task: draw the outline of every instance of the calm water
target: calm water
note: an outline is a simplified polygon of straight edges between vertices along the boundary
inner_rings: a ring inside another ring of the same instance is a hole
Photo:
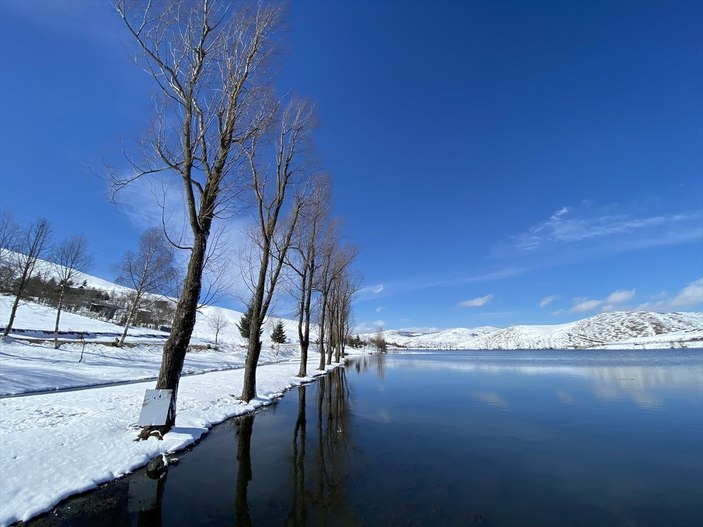
[[[40,518],[36,524],[105,525],[312,525],[611,526],[703,526],[703,351],[640,352],[434,352],[359,358],[326,378],[288,394],[271,409],[218,426],[158,482],[148,479],[142,471],[67,503],[56,512]]]

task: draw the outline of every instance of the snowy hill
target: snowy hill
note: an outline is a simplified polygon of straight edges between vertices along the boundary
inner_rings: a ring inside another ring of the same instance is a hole
[[[638,311],[604,313],[578,321],[556,325],[519,325],[502,329],[489,327],[469,329],[462,328],[424,332],[414,332],[399,330],[390,330],[383,333],[388,342],[404,348],[457,349],[544,349],[593,348],[637,348],[703,347],[703,313],[658,313]],[[370,334],[361,337],[374,336]]]
[[[193,335],[194,340],[213,341],[215,332],[210,321],[219,313],[225,324],[218,334],[218,342],[239,346],[247,345],[245,339],[240,335],[237,326],[243,314],[239,311],[213,306],[202,306],[198,312]],[[54,331],[55,309],[30,302],[23,302],[13,328],[28,330],[33,336]],[[103,321],[90,318],[93,314],[86,312],[74,314],[66,311],[62,314],[61,331],[89,333],[106,336],[110,334],[114,337],[121,333],[122,328],[111,321]],[[81,272],[77,272],[73,282],[107,293],[110,297],[132,293],[130,288]],[[168,336],[165,332],[133,326],[129,332],[129,337],[139,337],[142,342],[147,335],[152,339],[160,337],[164,339]],[[54,264],[40,259],[36,265],[35,273],[47,278],[60,279]],[[9,316],[11,298],[0,294],[0,327],[4,327]],[[267,346],[271,345],[270,335],[278,318],[269,316],[265,322],[261,341]],[[294,342],[297,335],[297,321],[282,319],[288,342]],[[313,328],[311,337],[316,338],[316,333]]]

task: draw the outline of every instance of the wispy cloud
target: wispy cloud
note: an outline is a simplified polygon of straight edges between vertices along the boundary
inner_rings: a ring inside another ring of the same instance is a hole
[[[611,311],[624,308],[624,304],[633,298],[636,293],[635,289],[630,290],[620,289],[613,292],[604,299],[600,299],[578,298],[574,299],[572,307],[568,309],[568,313],[585,313],[599,308],[603,311]],[[559,311],[554,314],[560,314],[564,311]]]
[[[449,287],[467,284],[486,282],[519,276],[525,274],[532,269],[525,267],[516,267],[511,266],[496,269],[488,272],[467,274],[462,276],[433,280],[426,277],[393,282],[386,282],[376,285],[370,284],[361,288],[355,297],[354,301],[362,302],[372,300],[377,300],[402,293],[442,287]]]
[[[648,301],[637,306],[637,309],[648,310],[662,310],[662,311],[693,307],[703,305],[703,276],[682,288],[672,299],[665,291],[651,297]]]
[[[703,303],[703,277],[691,283],[678,293],[676,297],[672,300],[671,305],[674,307],[688,307]]]
[[[484,296],[471,299],[460,302],[459,305],[461,307],[480,307],[485,305],[489,303],[493,298],[493,294],[489,294]]]
[[[591,311],[597,308],[603,304],[603,300],[587,299],[576,299],[574,304],[569,310],[570,313],[581,313]]]
[[[381,320],[377,320],[372,322],[363,322],[356,325],[353,329],[353,333],[373,333],[384,329],[387,321]]]
[[[634,297],[636,293],[635,289],[628,290],[620,289],[622,290],[617,290],[610,294],[605,300],[605,304],[620,304],[626,302],[630,300]]]
[[[383,283],[378,284],[374,284],[365,286],[361,288],[355,296],[355,300],[360,301],[372,299],[378,299],[380,294],[386,289]]]
[[[598,208],[582,205],[578,207],[562,207],[545,220],[529,228],[524,232],[501,244],[501,252],[518,252],[529,254],[538,251],[579,244],[588,244],[600,246],[618,242],[611,247],[615,250],[623,250],[682,243],[703,237],[700,227],[703,211],[698,210],[656,214],[632,213],[626,210],[631,207],[624,205],[619,207],[611,206]]]
[[[559,295],[548,295],[550,296],[545,296],[539,303],[539,308],[543,308],[547,306],[552,303],[559,298]]]

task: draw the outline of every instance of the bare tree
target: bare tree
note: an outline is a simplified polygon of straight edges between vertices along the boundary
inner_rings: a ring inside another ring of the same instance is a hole
[[[55,271],[58,276],[59,294],[55,324],[54,335],[54,350],[59,348],[58,338],[60,321],[66,289],[72,284],[78,273],[85,271],[92,263],[92,257],[87,250],[87,240],[82,236],[77,236],[65,240],[58,245],[54,251],[53,258],[53,266]]]
[[[292,101],[282,110],[271,138],[274,147],[275,161],[272,165],[260,151],[259,146],[268,137],[257,135],[252,137],[246,152],[252,177],[252,188],[255,196],[256,238],[258,249],[258,268],[254,273],[252,299],[248,304],[251,309],[249,338],[241,400],[249,401],[256,396],[256,369],[261,350],[260,331],[270,306],[304,201],[299,193],[293,197],[287,221],[283,219],[284,206],[290,199],[291,188],[309,167],[306,163],[305,152],[314,123],[313,110],[310,105],[303,102]]]
[[[316,275],[320,266],[320,246],[325,230],[329,225],[329,211],[331,196],[331,184],[328,176],[319,176],[315,181],[310,198],[301,211],[287,263],[297,277],[294,281],[294,285],[297,307],[297,327],[301,356],[298,376],[304,378],[307,374],[307,365],[310,336],[312,303]]]
[[[171,410],[162,432],[169,430],[175,422],[176,396],[183,363],[195,322],[202,285],[202,277],[213,220],[219,215],[231,212],[241,189],[236,174],[240,159],[238,147],[259,131],[261,114],[257,109],[261,80],[260,70],[271,53],[274,34],[280,15],[280,7],[259,3],[255,5],[243,3],[238,10],[228,3],[203,0],[196,2],[173,1],[160,3],[158,13],[151,2],[134,13],[127,0],[116,0],[117,10],[143,54],[145,66],[163,95],[158,111],[159,121],[149,141],[149,149],[153,158],[135,166],[135,175],[115,180],[116,190],[145,175],[160,173],[174,176],[182,185],[192,241],[188,244],[177,243],[191,252],[184,284],[177,306],[171,332],[164,346],[162,362],[156,388],[173,390]]]
[[[13,278],[13,271],[9,257],[16,250],[19,233],[19,227],[14,221],[12,216],[9,212],[3,211],[0,215],[0,292],[5,293],[10,292],[10,288]]]
[[[12,328],[20,300],[34,272],[37,260],[42,256],[48,248],[50,233],[50,228],[47,219],[41,219],[32,224],[22,233],[17,238],[16,252],[12,253],[9,258],[12,271],[16,281],[14,288],[14,299],[8,323],[3,332],[3,337],[7,336]]]
[[[10,253],[15,250],[18,239],[19,229],[9,212],[3,211],[0,215],[0,265]]]
[[[346,270],[358,253],[357,249],[351,246],[341,246],[337,235],[328,239],[322,251],[322,263],[317,288],[320,294],[319,302],[320,306],[320,319],[319,326],[320,330],[319,341],[320,360],[319,369],[324,371],[327,357],[327,364],[331,363],[330,323],[330,315],[333,289],[337,280]]]
[[[219,309],[215,309],[207,318],[207,322],[209,327],[215,332],[215,345],[219,344],[218,343],[218,337],[221,330],[228,326],[229,323],[223,312]]]
[[[148,294],[165,295],[174,292],[178,279],[178,274],[175,264],[175,257],[173,248],[164,237],[160,228],[154,227],[146,230],[140,239],[139,251],[135,253],[129,250],[118,267],[118,274],[116,282],[133,290],[129,295],[128,305],[125,320],[125,328],[118,342],[119,347],[123,345],[127,335],[129,327],[137,314],[144,296]]]
[[[330,364],[333,353],[335,362],[339,363],[344,354],[345,350],[346,341],[349,335],[351,316],[351,303],[353,296],[359,288],[358,280],[354,280],[348,268],[346,268],[334,277],[330,293],[330,299],[328,302],[328,310],[329,342],[327,363]]]

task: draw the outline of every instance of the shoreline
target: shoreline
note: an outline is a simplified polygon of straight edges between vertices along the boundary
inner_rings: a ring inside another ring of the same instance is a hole
[[[234,394],[242,390],[243,368],[205,373],[183,377],[179,391],[177,424],[161,441],[155,438],[134,442],[140,428],[136,425],[145,389],[152,388],[153,380],[125,385],[89,388],[82,390],[0,399],[0,468],[3,500],[0,504],[0,526],[28,520],[51,510],[66,498],[87,492],[139,469],[161,454],[169,455],[194,446],[215,426],[229,419],[264,409],[295,387],[312,382],[332,369],[343,367],[344,363],[328,365],[325,370],[313,370],[306,378],[295,377],[300,361],[294,360],[259,366],[257,370],[257,397],[248,403],[236,401]],[[313,353],[308,361],[315,363],[320,357]]]

